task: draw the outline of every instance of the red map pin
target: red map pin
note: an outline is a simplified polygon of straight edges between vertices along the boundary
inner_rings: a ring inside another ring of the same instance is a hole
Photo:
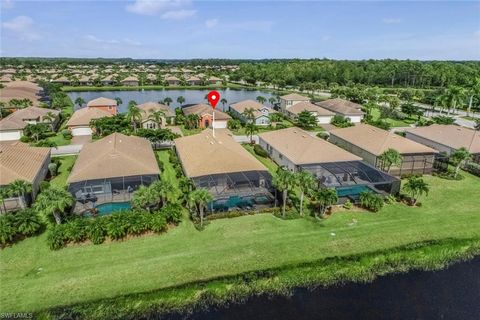
[[[209,102],[213,109],[215,109],[216,106],[220,99],[220,94],[216,91],[210,91],[207,97]]]

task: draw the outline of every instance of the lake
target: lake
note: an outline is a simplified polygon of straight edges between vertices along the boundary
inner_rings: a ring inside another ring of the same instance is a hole
[[[245,303],[233,304],[229,306],[197,311],[190,315],[171,314],[161,319],[193,319],[197,320],[206,319],[210,320],[231,319],[294,320],[311,319],[349,319],[353,320],[364,319],[420,319],[424,320],[449,319],[476,320],[480,319],[480,256],[470,261],[458,263],[446,269],[432,272],[418,271],[413,271],[403,274],[394,274],[381,277],[370,283],[349,283],[342,285],[311,290],[303,289],[296,289],[291,297],[277,296],[272,297],[262,296],[249,298]],[[157,318],[153,313],[141,319],[153,319]]]
[[[149,90],[127,91],[100,91],[70,92],[66,94],[74,101],[78,97],[82,97],[86,102],[99,97],[113,98],[118,97],[122,99],[122,103],[119,108],[119,112],[125,112],[129,101],[133,100],[140,104],[151,101],[156,102],[161,101],[169,96],[173,101],[169,106],[173,109],[180,107],[180,104],[176,101],[179,96],[183,96],[185,100],[184,104],[189,104],[206,103],[205,96],[210,90],[206,90],[184,89],[180,90],[176,89],[165,89],[161,90]],[[228,110],[228,105],[237,102],[248,99],[256,100],[259,95],[267,98],[266,105],[271,106],[268,100],[273,94],[258,90],[236,89],[228,89],[216,90],[221,94],[221,99],[224,98],[228,101],[224,108]],[[224,110],[223,104],[219,103],[216,109]],[[75,109],[79,108],[76,104]]]

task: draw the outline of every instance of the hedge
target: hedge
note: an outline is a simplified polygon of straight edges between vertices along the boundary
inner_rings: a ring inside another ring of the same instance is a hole
[[[265,158],[268,157],[268,153],[259,145],[258,144],[254,145],[254,151],[257,155]]]

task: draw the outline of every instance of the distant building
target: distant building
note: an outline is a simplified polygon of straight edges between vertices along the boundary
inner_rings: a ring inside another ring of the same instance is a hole
[[[107,112],[111,113],[112,115],[116,115],[117,113],[117,102],[116,100],[103,97],[99,97],[88,102],[87,105],[88,108],[93,108],[100,109]]]
[[[341,115],[345,117],[350,119],[352,123],[360,123],[364,116],[364,112],[361,109],[361,105],[343,99],[338,98],[332,99],[322,101],[315,104],[336,114]]]
[[[122,80],[121,83],[122,85],[127,86],[138,86],[139,84],[138,78],[135,76],[128,76],[128,77]]]
[[[174,76],[169,76],[165,78],[165,80],[168,84],[169,85],[176,86],[180,84],[180,79]]]
[[[213,111],[211,105],[201,104],[191,105],[193,106],[184,107],[182,110],[185,116],[187,116],[191,114],[195,114],[199,116],[199,124],[198,124],[200,128],[210,128],[214,122],[215,128],[227,128],[227,124],[231,117],[227,114],[219,110],[215,110],[215,120],[213,123]]]
[[[192,76],[186,79],[187,84],[192,85],[192,86],[195,85],[200,85],[202,84],[202,80],[199,78],[195,76]]]
[[[269,107],[265,106],[258,102],[253,100],[245,100],[230,105],[229,110],[244,123],[247,123],[247,119],[244,114],[245,110],[249,109],[253,109],[254,111],[255,124],[261,126],[270,125],[270,117],[269,119],[270,114],[274,113],[275,111]]]

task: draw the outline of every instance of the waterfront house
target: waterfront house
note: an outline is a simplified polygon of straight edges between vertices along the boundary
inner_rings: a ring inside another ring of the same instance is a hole
[[[154,112],[159,112],[163,113],[162,120],[162,127],[167,123],[167,119],[171,119],[175,117],[175,114],[172,109],[168,106],[159,103],[153,102],[147,102],[136,106],[142,111],[142,117],[141,124],[142,128],[149,129],[159,129],[160,127],[151,117]]]
[[[195,85],[200,85],[202,84],[202,80],[198,77],[194,76],[191,76],[186,79],[187,84],[194,86]]]
[[[382,153],[389,149],[397,150],[402,156],[402,164],[398,167],[395,166],[390,169],[390,173],[400,176],[408,174],[425,173],[431,173],[433,169],[435,157],[438,151],[409,139],[403,137],[392,132],[388,131],[366,124],[358,124],[352,127],[337,129],[330,131],[330,136],[329,141],[362,158],[367,162],[376,167],[386,170],[385,164],[383,164],[380,157]]]
[[[91,208],[94,204],[130,201],[132,193],[142,185],[148,185],[158,179],[160,171],[150,142],[142,137],[128,136],[118,133],[114,133],[97,141],[84,145],[67,180],[69,190],[76,199],[75,211],[81,212]]]
[[[167,85],[175,86],[180,85],[180,79],[177,77],[173,76],[169,76],[165,78],[165,81],[169,84]]]
[[[288,94],[280,97],[280,111],[285,114],[287,114],[287,110],[296,104],[302,102],[309,102],[310,98],[300,95],[296,93],[291,93],[293,94]]]
[[[199,119],[199,123],[198,124],[199,128],[208,128],[212,126],[213,120],[213,110],[210,105],[202,104],[197,104],[191,106],[183,107],[182,110],[185,116],[189,117],[188,116],[192,114],[198,115]],[[215,110],[215,120],[214,124],[215,128],[227,128],[227,124],[231,117],[227,114],[219,110]]]
[[[244,114],[245,110],[249,109],[253,109],[254,121],[255,125],[265,126],[270,124],[270,120],[269,116],[276,111],[256,101],[252,100],[245,100],[230,105],[229,110],[236,117],[240,119],[243,123],[247,123],[247,119]]]
[[[91,100],[87,103],[87,107],[89,108],[93,108],[100,109],[107,112],[111,113],[112,115],[116,115],[117,113],[117,102],[116,100],[103,97],[100,97],[95,99]]]
[[[296,120],[301,112],[306,111],[314,115],[317,121],[317,124],[329,124],[335,114],[335,113],[311,103],[312,102],[306,101],[301,101],[289,107],[286,111],[286,115],[291,119]]]

